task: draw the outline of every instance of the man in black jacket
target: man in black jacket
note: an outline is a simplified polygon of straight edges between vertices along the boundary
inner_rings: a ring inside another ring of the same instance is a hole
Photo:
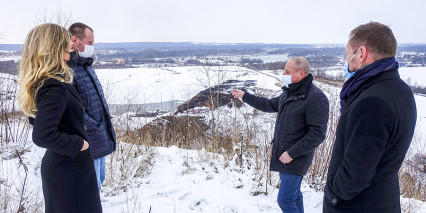
[[[328,100],[324,93],[312,83],[314,77],[309,72],[310,70],[308,61],[300,56],[289,60],[286,64],[282,79],[284,85],[282,94],[278,97],[270,99],[255,96],[237,89],[232,91],[232,95],[236,98],[240,98],[254,108],[267,112],[278,112],[275,127],[270,169],[280,173],[281,183],[277,200],[280,207],[284,213],[304,212],[303,203],[303,197],[300,189],[302,178],[306,173],[312,162],[315,149],[325,138],[328,120],[329,110]]]
[[[384,212],[388,213],[401,212],[398,173],[412,139],[416,122],[416,107],[413,94],[409,87],[400,78],[398,72],[398,64],[395,60],[397,42],[390,28],[377,22],[371,22],[360,26],[351,31],[346,49],[347,61],[345,68],[346,75],[349,79],[344,83],[340,96],[341,100],[341,116],[339,121],[325,188],[323,206],[324,212]]]
[[[114,129],[111,122],[111,117],[102,87],[92,66],[93,60],[92,56],[94,53],[94,34],[92,28],[82,23],[77,22],[71,25],[69,30],[72,35],[71,41],[72,40],[74,52],[76,55],[67,63],[71,66],[75,73],[74,78],[73,85],[78,92],[84,106],[85,112],[85,126],[89,140],[90,147],[93,153],[95,169],[98,183],[98,189],[100,190],[105,177],[105,156],[112,153],[116,147],[116,138]]]

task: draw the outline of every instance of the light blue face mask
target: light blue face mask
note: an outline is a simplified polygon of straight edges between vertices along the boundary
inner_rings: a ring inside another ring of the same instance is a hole
[[[358,52],[360,50],[358,49],[354,54],[349,61],[349,62],[347,61],[346,60],[343,68],[343,70],[345,77],[346,81],[347,80],[352,77],[355,73],[355,71],[351,72],[349,69],[349,63],[354,57]],[[357,69],[363,64],[361,63]]]
[[[343,70],[346,81],[347,80],[352,77],[355,73],[356,72],[350,72],[349,69],[349,62],[345,61],[344,67]]]
[[[290,84],[294,83],[291,81],[293,75],[298,73],[302,70],[299,70],[299,71],[291,75],[284,75],[283,73],[282,78],[281,80],[284,86],[288,88],[289,84]]]

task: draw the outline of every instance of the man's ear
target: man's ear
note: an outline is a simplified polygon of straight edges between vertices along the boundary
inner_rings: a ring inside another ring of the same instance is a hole
[[[363,61],[365,61],[368,56],[369,53],[366,47],[365,46],[361,46],[359,49],[360,53],[360,59]]]
[[[72,47],[75,51],[77,44],[77,40],[78,40],[76,36],[72,36],[71,39],[72,45]]]
[[[302,79],[306,77],[307,75],[305,71],[306,70],[302,70],[300,71],[301,75],[300,73],[300,79]]]

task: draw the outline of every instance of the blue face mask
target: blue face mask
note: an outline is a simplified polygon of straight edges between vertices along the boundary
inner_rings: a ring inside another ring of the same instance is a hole
[[[344,68],[343,66],[343,70],[345,77],[346,81],[347,80],[352,77],[355,73],[355,71],[353,71],[353,72],[349,70],[349,63],[354,57],[358,52],[360,50],[358,49],[354,54],[349,61],[345,61]],[[363,64],[361,63],[358,68]]]
[[[345,61],[343,70],[346,81],[347,80],[352,77],[355,73],[356,72],[350,72],[349,69],[349,62]]]

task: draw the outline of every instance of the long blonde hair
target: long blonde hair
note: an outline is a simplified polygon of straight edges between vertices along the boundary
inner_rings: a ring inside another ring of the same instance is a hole
[[[23,53],[18,76],[18,84],[20,85],[20,89],[18,93],[18,100],[22,110],[26,115],[35,118],[37,110],[35,102],[35,96],[37,92],[42,85],[44,80],[50,78],[54,78],[62,82],[71,83],[73,79],[73,71],[68,66],[64,60],[63,57],[64,52],[68,51],[71,43],[71,34],[64,28],[56,24],[46,23],[38,26],[31,30],[27,36],[23,49]]]

